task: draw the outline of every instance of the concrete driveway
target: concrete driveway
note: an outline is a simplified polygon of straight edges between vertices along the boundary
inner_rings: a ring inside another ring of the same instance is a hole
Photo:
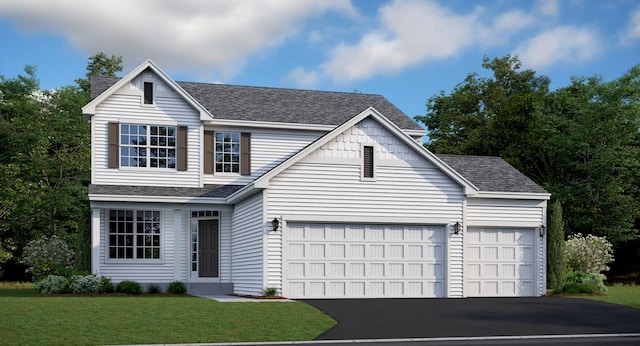
[[[337,325],[316,339],[324,340],[383,339],[491,336],[604,334],[640,333],[640,310],[617,305],[581,299],[553,297],[540,297],[538,298],[477,298],[455,299],[350,299],[328,300],[302,300],[337,320]]]

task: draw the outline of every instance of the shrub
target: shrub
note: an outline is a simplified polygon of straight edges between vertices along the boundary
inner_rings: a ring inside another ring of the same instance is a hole
[[[99,293],[101,288],[102,284],[101,278],[94,275],[84,275],[86,276],[77,275],[72,278],[71,283],[69,287],[71,292],[77,294],[95,294]]]
[[[583,236],[579,233],[568,237],[570,238],[565,242],[565,250],[568,269],[572,271],[580,271],[586,273],[600,273],[609,270],[607,264],[613,261],[613,245],[604,237],[600,237],[592,235]]]
[[[160,286],[152,284],[148,288],[148,293],[153,294],[161,293],[162,291],[160,287]]]
[[[278,291],[276,287],[266,287],[263,292],[263,296],[272,297],[272,296],[276,296]]]
[[[66,277],[57,275],[50,275],[45,277],[39,281],[35,285],[35,292],[42,294],[57,294],[68,293],[69,281]]]
[[[180,281],[173,281],[168,285],[167,292],[177,294],[183,294],[187,292],[186,287],[184,283]]]
[[[135,295],[143,293],[140,284],[134,281],[129,280],[125,280],[117,284],[116,288],[116,292],[119,293],[131,294]]]
[[[590,294],[603,293],[607,291],[604,281],[606,277],[602,274],[596,273],[587,273],[580,271],[571,271],[567,273],[565,280],[566,282],[562,289],[555,291],[557,293],[567,293],[571,294],[584,293]]]
[[[35,282],[49,275],[53,275],[70,276],[73,269],[73,260],[74,252],[63,239],[55,235],[49,237],[45,236],[31,241],[24,247],[24,254],[20,262],[30,267],[25,272],[32,274]]]
[[[100,287],[99,293],[113,293],[114,291],[114,287],[112,283],[110,278],[106,277],[100,277],[101,284]]]
[[[565,283],[565,278],[567,270],[565,245],[564,236],[564,222],[562,216],[562,206],[559,201],[555,201],[551,207],[551,215],[548,230],[548,249],[547,251],[548,265],[547,269],[548,273],[548,285],[553,290],[561,290]]]

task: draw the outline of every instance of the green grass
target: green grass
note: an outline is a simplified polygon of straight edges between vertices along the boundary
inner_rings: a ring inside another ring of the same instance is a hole
[[[640,286],[624,286],[617,285],[613,286],[607,286],[608,291],[606,295],[600,296],[580,296],[579,298],[589,299],[594,300],[618,304],[640,309]]]
[[[14,289],[0,288],[0,345],[42,345],[136,344],[191,343],[281,341],[312,340],[335,324],[332,319],[311,306],[298,302],[260,302],[222,303],[203,298],[172,296],[78,297],[54,297],[32,296],[33,291],[29,289]]]

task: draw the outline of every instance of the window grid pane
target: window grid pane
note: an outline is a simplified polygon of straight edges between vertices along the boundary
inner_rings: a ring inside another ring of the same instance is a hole
[[[215,168],[216,172],[235,173],[239,173],[240,153],[240,133],[215,132]]]
[[[176,168],[177,131],[175,126],[159,126],[151,125],[121,124],[120,146],[120,165],[124,167],[141,167],[164,168]]]
[[[160,259],[160,238],[161,234],[160,211],[109,210],[109,232],[108,236],[109,242],[109,258],[122,259]]]

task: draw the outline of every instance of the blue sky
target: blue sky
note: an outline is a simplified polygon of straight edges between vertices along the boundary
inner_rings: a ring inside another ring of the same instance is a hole
[[[125,73],[149,58],[176,80],[369,93],[382,94],[410,116],[425,114],[425,101],[442,90],[448,92],[471,72],[485,73],[480,67],[483,56],[500,57],[507,54],[518,55],[525,67],[551,77],[553,89],[569,85],[571,77],[601,75],[606,80],[616,79],[640,61],[640,3],[636,0],[520,0],[383,1],[369,0],[245,0],[223,1],[192,0],[172,1],[140,0],[63,0],[0,0],[0,75],[10,78],[20,74],[26,64],[35,65],[43,90],[73,84],[75,79],[84,76],[88,57],[100,51],[123,57]]]

